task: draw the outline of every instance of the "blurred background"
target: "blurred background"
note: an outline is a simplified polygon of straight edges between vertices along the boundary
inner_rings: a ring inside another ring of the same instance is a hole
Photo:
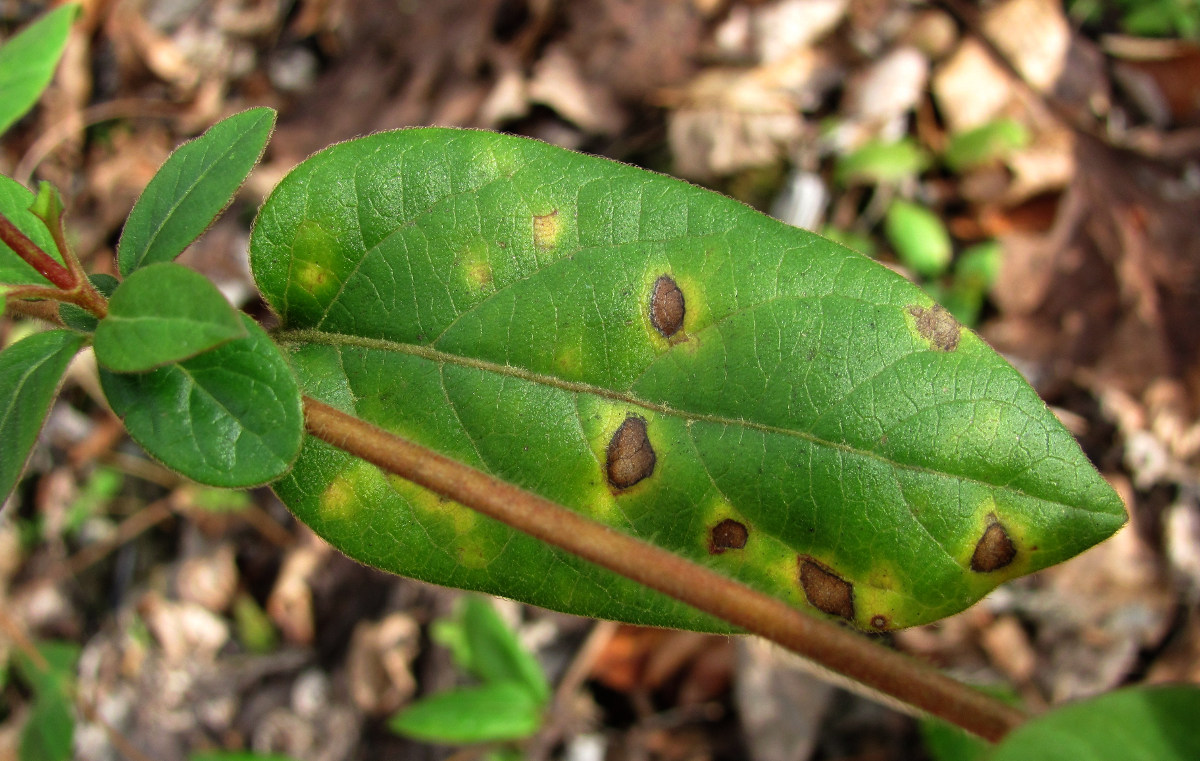
[[[63,191],[77,250],[92,271],[111,272],[121,223],[140,191],[173,148],[228,114],[259,104],[279,109],[279,125],[262,163],[229,211],[181,260],[215,279],[235,304],[264,319],[245,263],[250,220],[272,186],[304,157],[338,140],[408,125],[456,125],[514,132],[686,178],[862,252],[914,279],[1007,356],[1034,385],[1125,499],[1133,520],[1118,536],[1067,564],[1005,586],[974,608],[941,623],[880,638],[974,683],[1002,687],[1033,709],[1133,682],[1200,681],[1200,46],[1200,4],[1193,0],[945,0],[88,0],[44,100],[0,142],[0,172],[25,183],[49,179]],[[104,406],[89,367],[74,367],[22,481],[0,517],[0,761],[286,757],[298,760],[481,758],[803,761],[807,759],[946,759],[957,739],[813,678],[796,663],[753,640],[614,626],[502,602],[482,613],[458,593],[371,571],[339,555],[294,521],[268,490],[232,494],[190,485],[146,458]],[[476,619],[500,648],[533,655],[556,694],[549,713],[517,741],[469,747],[410,739],[394,716],[415,700],[476,682],[468,646]],[[53,4],[0,0],[0,40]],[[53,690],[21,663],[28,647],[40,647],[58,674]],[[31,328],[5,317],[0,336],[6,346]]]

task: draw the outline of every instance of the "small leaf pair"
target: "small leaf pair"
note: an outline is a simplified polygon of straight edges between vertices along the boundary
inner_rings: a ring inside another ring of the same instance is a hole
[[[107,399],[135,439],[151,455],[188,477],[217,486],[247,486],[269,482],[290,468],[300,446],[303,430],[298,388],[294,376],[275,345],[253,321],[233,308],[207,278],[172,261],[223,211],[261,155],[274,125],[274,112],[264,107],[231,116],[173,153],[139,198],[124,229],[117,259],[124,281],[100,273],[91,277],[93,287],[109,299],[106,314],[89,312],[72,303],[60,304],[61,321],[72,331],[53,331],[27,339],[0,354],[0,398],[11,404],[0,418],[0,435],[19,444],[0,454],[0,495],[7,495],[15,484],[70,358],[91,339]],[[75,262],[70,251],[61,251],[52,231],[58,219],[53,191],[35,196],[10,178],[0,178],[0,210],[19,232],[61,264]],[[17,299],[36,288],[38,297],[48,292],[47,279],[7,246],[0,245],[0,282],[12,284]]]
[[[208,278],[172,262],[228,204],[261,155],[274,125],[274,111],[257,107],[225,119],[196,140],[179,147],[150,182],[129,216],[118,251],[118,266],[125,279],[112,294],[108,315],[97,324],[94,342],[103,388],[115,412],[123,419],[132,437],[156,458],[189,477],[211,485],[235,487],[265,483],[286,472],[295,458],[303,435],[298,386],[280,352],[256,323],[232,308]]]

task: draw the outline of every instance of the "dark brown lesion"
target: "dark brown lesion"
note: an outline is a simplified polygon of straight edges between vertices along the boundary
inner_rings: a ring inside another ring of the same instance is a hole
[[[989,518],[989,524],[977,544],[971,559],[970,566],[972,571],[984,573],[995,571],[1008,566],[1014,561],[1018,550],[1004,527],[992,514]]]
[[[650,319],[653,326],[662,336],[669,338],[675,335],[682,327],[686,311],[684,295],[674,280],[669,276],[664,274],[655,281],[650,300]]]
[[[742,523],[736,520],[727,518],[718,523],[710,531],[709,554],[721,554],[727,550],[744,548],[748,539],[748,528]]]
[[[606,452],[606,467],[608,480],[615,487],[625,490],[653,474],[656,461],[656,455],[648,438],[646,421],[640,417],[629,415],[612,436]]]
[[[808,556],[800,555],[799,560],[799,572],[800,582],[808,602],[821,611],[850,621],[854,621],[854,602],[853,585],[839,576],[826,566]]]
[[[935,349],[946,352],[952,352],[957,348],[962,334],[962,326],[953,316],[950,312],[940,305],[936,304],[929,308],[918,306],[912,306],[908,308],[909,313],[915,318],[917,332],[924,338],[929,341]]]

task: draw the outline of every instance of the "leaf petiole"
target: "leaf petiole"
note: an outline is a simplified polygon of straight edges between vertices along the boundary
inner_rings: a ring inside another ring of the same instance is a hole
[[[53,288],[33,285],[12,287],[4,293],[6,300],[19,300],[42,299],[74,304],[102,320],[107,314],[107,301],[92,285],[79,261],[67,243],[62,218],[62,207],[55,191],[44,183],[32,211],[46,226],[62,255],[65,265],[55,260],[0,212],[0,240],[54,285]]]

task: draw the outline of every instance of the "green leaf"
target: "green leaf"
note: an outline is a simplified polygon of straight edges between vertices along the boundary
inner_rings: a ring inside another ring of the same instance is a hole
[[[920,731],[926,750],[933,761],[983,761],[992,747],[987,742],[953,725],[935,719],[927,718],[920,721]]]
[[[1126,761],[1144,759],[1148,761],[1193,761],[1200,758],[1200,734],[1196,726],[1200,711],[1200,688],[1191,685],[1126,688],[1089,700],[1064,706],[1024,724],[1009,735],[988,758],[989,761]]]
[[[122,374],[100,369],[101,382],[111,407],[123,420],[131,436],[151,455],[167,466],[199,482],[215,486],[243,487],[267,483],[290,469],[302,440],[303,420],[296,380],[289,366],[265,332],[247,316],[241,316],[247,335],[180,363],[164,366],[147,373]]]
[[[39,694],[33,702],[29,717],[22,731],[18,749],[18,760],[23,761],[68,761],[72,756],[74,723],[74,709],[69,697],[63,693],[52,691]]]
[[[389,719],[388,726],[393,732],[421,741],[457,744],[517,740],[531,736],[540,728],[543,718],[540,702],[530,695],[525,685],[512,682],[496,682],[477,687],[459,689],[434,695],[416,702]]]
[[[147,264],[171,261],[198,237],[230,203],[238,189],[261,157],[274,126],[276,112],[266,107],[247,110],[219,122],[198,138],[182,145],[174,151],[147,186],[132,210],[123,230],[118,250],[118,270],[124,276]]]
[[[73,500],[69,504],[63,524],[63,532],[72,535],[79,531],[89,519],[102,513],[103,509],[119,494],[124,483],[124,476],[122,472],[105,466],[98,466],[88,477]]]
[[[63,261],[55,243],[44,223],[29,210],[35,200],[35,195],[26,188],[10,178],[0,175],[0,212],[45,252],[59,262]],[[0,283],[22,285],[50,285],[48,281],[4,243],[0,241]]]
[[[947,165],[954,171],[961,171],[1002,159],[1011,153],[1028,145],[1031,138],[1028,129],[1021,123],[1013,119],[999,119],[973,129],[953,135],[948,143],[943,157]]]
[[[956,258],[952,283],[939,296],[934,287],[927,287],[931,295],[938,300],[963,324],[974,326],[978,320],[987,293],[998,274],[1003,250],[997,241],[988,241],[972,246],[965,250]]]
[[[246,331],[239,316],[212,282],[199,273],[172,262],[163,262],[142,268],[130,274],[112,295],[107,316],[99,322],[93,339],[97,362],[109,370],[125,373],[142,372],[190,358],[245,335]]]
[[[73,304],[64,302],[59,305],[59,315],[67,327],[80,332],[91,333],[95,331],[99,321],[96,317],[89,312]],[[101,295],[109,297],[113,294],[120,283],[118,279],[111,275],[104,273],[94,273],[87,277]]]
[[[48,667],[44,668],[34,663],[26,654],[18,652],[15,662],[18,672],[22,678],[36,694],[51,691],[66,692],[70,690],[74,682],[76,665],[81,652],[80,646],[75,643],[67,641],[44,641],[35,645],[38,652],[45,660]]]
[[[39,667],[23,654],[18,655],[16,663],[21,676],[35,693],[29,718],[22,731],[18,752],[19,761],[65,761],[72,756],[75,718],[72,698],[76,666],[81,649],[78,645],[68,642],[44,642],[38,644],[37,650],[47,662],[48,668]]]
[[[840,158],[835,169],[835,179],[840,184],[890,184],[916,175],[926,168],[929,162],[927,155],[916,143],[908,139],[895,142],[871,142]]]
[[[294,761],[293,757],[276,753],[261,754],[248,751],[208,751],[194,753],[189,756],[189,761]]]
[[[254,500],[251,495],[244,491],[218,488],[198,488],[189,493],[189,506],[208,512],[216,514],[234,514],[243,512],[254,505]]]
[[[677,180],[520,138],[473,131],[417,128],[348,141],[317,154],[286,177],[264,205],[251,238],[252,270],[265,297],[290,331],[281,334],[308,395],[788,601],[872,629],[916,625],[960,611],[1003,581],[1066,559],[1113,533],[1126,519],[1121,501],[1017,371],[905,279],[857,253]],[[728,630],[728,626],[370,466],[320,441],[308,439],[293,472],[273,486],[295,514],[341,550],[364,563],[444,585],[481,590],[580,615],[683,628]]]
[[[248,652],[256,654],[264,654],[274,651],[279,645],[278,634],[270,618],[249,593],[240,593],[233,603],[233,615],[237,639]]]
[[[48,413],[69,362],[84,344],[84,337],[66,330],[52,330],[27,337],[0,352],[0,441],[5,442],[0,448],[0,505],[8,497],[18,480]]]
[[[65,47],[70,27],[79,9],[77,3],[63,5],[46,14],[10,39],[0,49],[0,134],[2,134],[34,105],[50,82]]]
[[[549,699],[550,689],[546,677],[533,655],[527,651],[497,613],[489,602],[479,598],[469,597],[463,601],[461,621],[469,654],[470,671],[486,682],[512,682],[525,685],[532,697],[541,704]]]
[[[924,207],[902,200],[896,200],[890,205],[885,220],[885,233],[902,263],[916,274],[926,277],[934,277],[944,272],[950,263],[953,251],[949,234],[939,217]]]

